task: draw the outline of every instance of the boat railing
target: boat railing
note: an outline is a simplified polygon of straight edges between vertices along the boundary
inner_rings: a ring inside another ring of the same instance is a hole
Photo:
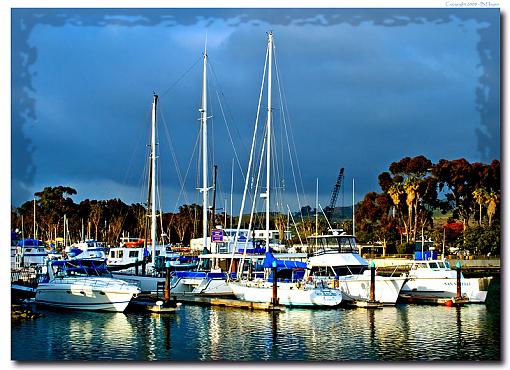
[[[11,283],[17,284],[34,287],[38,285],[42,278],[44,278],[46,274],[42,272],[42,266],[36,266],[32,267],[22,267],[11,271]]]
[[[105,288],[114,286],[120,290],[128,290],[134,286],[140,287],[140,282],[134,280],[130,281],[100,277],[92,277],[85,276],[81,277],[67,277],[57,278],[53,281],[62,284],[68,284],[72,285],[77,283],[79,280],[79,284],[92,287],[92,288],[97,287]]]

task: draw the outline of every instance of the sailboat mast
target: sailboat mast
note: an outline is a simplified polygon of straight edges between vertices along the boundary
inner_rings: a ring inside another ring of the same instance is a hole
[[[202,96],[202,105],[200,110],[201,114],[202,132],[202,173],[203,185],[202,189],[203,211],[203,247],[207,248],[208,219],[208,189],[207,185],[208,181],[208,173],[207,169],[208,161],[207,134],[207,54],[205,46],[203,56],[203,73]]]
[[[266,187],[266,252],[269,252],[269,246],[270,214],[270,178],[271,166],[270,168],[271,160],[271,120],[272,108],[271,104],[272,102],[271,98],[272,84],[272,68],[273,46],[273,37],[272,32],[269,32],[268,37],[268,51],[269,55],[268,60],[268,84],[267,103],[268,107],[267,122],[267,146]]]
[[[157,105],[158,95],[154,94],[153,98],[152,111],[152,119],[151,142],[151,207],[151,225],[152,263],[155,264],[155,255],[156,233],[156,157],[156,109]]]
[[[36,200],[34,197],[33,202],[33,235],[34,239],[37,239],[36,228]]]

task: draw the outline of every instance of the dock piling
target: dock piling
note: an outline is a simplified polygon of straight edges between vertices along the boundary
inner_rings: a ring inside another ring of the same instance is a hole
[[[375,263],[372,261],[370,265],[371,272],[370,291],[369,301],[370,303],[375,302]]]
[[[457,294],[456,298],[460,298],[462,297],[461,292],[461,264],[459,260],[456,265],[457,271],[456,277],[457,279]]]
[[[272,262],[273,280],[273,289],[272,302],[273,306],[277,306],[279,304],[277,294],[277,267],[276,261],[274,261]]]
[[[165,302],[168,306],[170,303],[170,261],[166,261],[165,264],[165,278],[164,297]]]

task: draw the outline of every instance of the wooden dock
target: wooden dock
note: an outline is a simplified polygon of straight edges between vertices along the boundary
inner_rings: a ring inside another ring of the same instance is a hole
[[[170,313],[174,313],[178,310],[182,303],[177,303],[174,305],[166,305],[162,300],[153,301],[139,300],[133,299],[129,304],[127,311],[130,312],[149,312],[161,314]]]
[[[366,301],[346,301],[345,304],[347,306],[363,308],[370,309],[378,309],[383,308],[383,304],[377,301],[372,302]]]
[[[208,305],[215,306],[232,307],[237,308],[254,310],[277,311],[284,311],[286,307],[279,305],[275,306],[270,303],[265,303],[247,302],[231,298],[217,297],[211,297],[199,296],[192,294],[176,294],[172,293],[171,297],[176,299],[178,302],[194,304]]]
[[[432,297],[420,296],[400,295],[399,300],[407,303],[426,304],[433,305],[456,306],[460,306],[465,304],[469,302],[469,299],[466,297],[439,298]]]

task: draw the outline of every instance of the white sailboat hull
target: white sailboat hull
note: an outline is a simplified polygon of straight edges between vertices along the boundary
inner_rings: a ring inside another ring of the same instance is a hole
[[[234,294],[231,285],[227,283],[225,279],[192,278],[175,278],[171,284],[171,292],[177,294],[194,294],[204,296],[225,296]]]
[[[342,295],[340,291],[334,289],[300,288],[294,283],[288,283],[278,282],[277,287],[277,295],[280,305],[298,307],[325,306],[330,307],[339,305],[342,301]],[[247,282],[245,283],[231,282],[229,283],[236,298],[243,301],[258,303],[270,303],[273,296],[273,292],[272,283],[262,282]]]
[[[107,278],[98,278],[57,278],[47,283],[41,283],[37,286],[35,299],[36,303],[49,306],[70,309],[75,309],[97,311],[102,311],[123,312],[133,297],[140,292],[139,288],[123,281]]]

